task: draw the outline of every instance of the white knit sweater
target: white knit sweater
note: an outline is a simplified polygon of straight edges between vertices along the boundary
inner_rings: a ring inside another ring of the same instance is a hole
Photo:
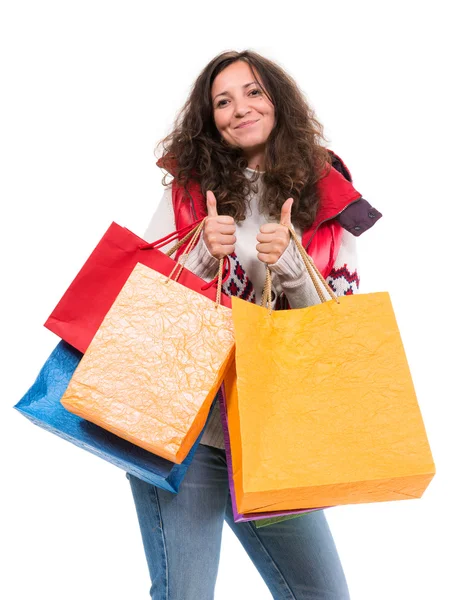
[[[291,308],[300,308],[320,303],[320,299],[294,244],[292,241],[277,262],[271,266],[274,297],[273,303],[279,293],[284,292]],[[266,270],[265,265],[258,260],[256,248],[256,237],[262,224],[273,220],[258,211],[258,194],[252,194],[249,199],[249,207],[245,221],[236,225],[236,239],[235,252],[239,261],[253,285],[256,301],[260,300],[264,283]],[[352,294],[358,291],[359,279],[357,271],[356,238],[344,229],[340,248],[333,269],[326,281],[338,295]],[[175,230],[175,220],[172,206],[171,187],[164,191],[163,197],[146,230],[144,240],[152,242]],[[185,267],[206,281],[212,280],[217,272],[219,261],[210,254],[201,236],[200,240],[185,262]],[[201,443],[223,449],[224,445],[219,406],[217,401],[207,424]],[[247,177],[253,172],[247,168]],[[299,237],[302,231],[296,230]]]

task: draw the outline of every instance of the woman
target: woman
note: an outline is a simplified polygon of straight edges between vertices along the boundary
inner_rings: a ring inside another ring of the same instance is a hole
[[[229,267],[223,291],[259,303],[268,264],[273,274],[273,300],[277,308],[297,308],[315,304],[320,301],[287,229],[292,223],[310,255],[338,295],[357,292],[359,281],[356,267],[355,238],[382,216],[351,186],[349,173],[340,159],[322,146],[322,129],[293,80],[279,66],[252,51],[223,53],[210,61],[198,78],[173,132],[163,142],[164,154],[157,164],[174,177],[144,236],[151,241],[207,215],[202,236],[185,261],[186,267],[209,282],[216,275],[220,257],[228,257]],[[234,531],[261,574],[275,599],[343,600],[349,597],[343,571],[322,510],[259,529],[248,523],[233,524],[219,406],[217,401],[195,455],[177,496],[129,476],[152,582],[151,597],[155,600],[206,600],[213,599],[224,519]]]

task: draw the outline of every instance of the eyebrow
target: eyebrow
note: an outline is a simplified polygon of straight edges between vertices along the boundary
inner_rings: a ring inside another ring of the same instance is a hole
[[[242,86],[243,88],[244,89],[248,87],[253,84],[257,84],[258,85],[256,81],[252,81],[252,82],[245,84]],[[216,95],[213,100],[215,100],[218,96],[225,95],[229,95],[229,92],[225,91]]]

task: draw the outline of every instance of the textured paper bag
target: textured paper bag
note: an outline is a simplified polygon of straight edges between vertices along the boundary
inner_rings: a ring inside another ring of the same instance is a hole
[[[238,510],[243,513],[299,509],[420,497],[436,473],[405,353],[389,295],[381,292],[336,298],[311,307],[284,311],[273,311],[233,297],[232,304],[236,349],[236,374],[233,368],[225,381],[234,478]],[[321,277],[299,248],[311,277]]]
[[[172,462],[182,463],[205,424],[211,405],[229,364],[233,359],[234,343],[231,310],[141,264],[137,264],[102,323],[78,367],[62,400],[62,404],[70,411]]]

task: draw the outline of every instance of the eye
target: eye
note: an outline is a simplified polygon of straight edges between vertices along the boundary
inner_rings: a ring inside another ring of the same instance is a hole
[[[225,106],[226,105],[222,103],[226,103],[229,101],[225,99],[221,99],[223,100],[218,101],[216,105],[217,108]]]
[[[263,92],[259,89],[255,88],[255,89],[250,90],[249,95],[250,95],[254,93],[254,95],[261,95],[262,93]]]

